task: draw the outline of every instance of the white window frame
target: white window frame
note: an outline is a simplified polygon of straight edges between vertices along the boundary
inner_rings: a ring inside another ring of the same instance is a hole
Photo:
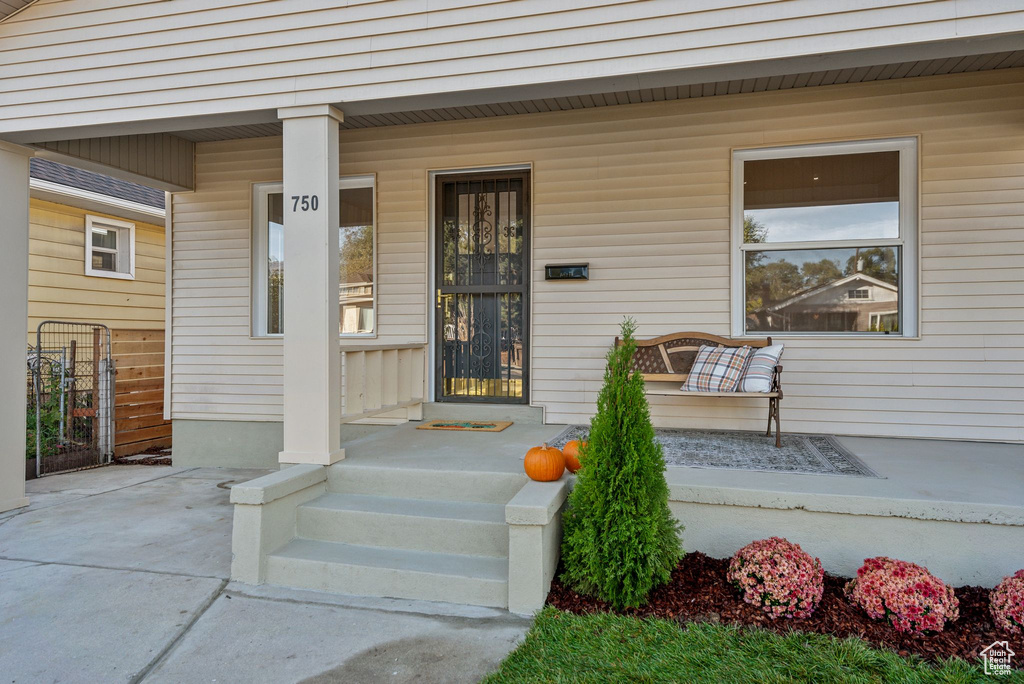
[[[266,231],[267,217],[267,199],[270,194],[283,193],[283,182],[253,183],[251,216],[252,260],[250,265],[252,292],[251,320],[252,324],[251,335],[255,338],[282,339],[283,333],[267,333],[267,322],[268,280],[266,276],[268,245]],[[338,333],[341,338],[377,338],[379,325],[378,308],[378,240],[376,179],[373,174],[339,177],[337,190],[367,187],[373,188],[372,210],[373,279],[373,295],[374,327],[372,333]]]
[[[252,304],[251,308],[252,336],[260,338],[283,338],[281,333],[267,333],[268,318],[267,313],[268,292],[267,259],[269,249],[267,232],[268,212],[268,195],[276,193],[283,193],[283,182],[253,184],[252,198],[252,261],[251,266]]]
[[[85,219],[85,276],[131,280],[135,280],[135,262],[136,242],[135,238],[136,224],[122,220],[86,214]],[[117,250],[97,249],[98,252],[109,253],[113,251],[116,255],[118,270],[114,271],[93,268],[92,259],[94,248],[92,242],[92,233],[96,227],[117,232]],[[122,271],[121,267],[124,259],[128,262],[127,268]]]
[[[871,312],[869,314],[869,325],[875,326],[880,324],[882,316],[898,314],[898,310],[885,310],[887,311]]]
[[[918,138],[912,137],[874,140],[837,142],[749,149],[735,149],[732,153],[731,224],[730,258],[731,262],[731,333],[736,338],[764,338],[768,333],[746,333],[745,252],[862,247],[898,247],[900,255],[898,288],[900,324],[898,333],[856,332],[770,332],[773,338],[798,337],[861,338],[917,338],[919,317],[919,233]],[[744,161],[880,152],[899,151],[899,237],[890,239],[812,241],[745,244],[743,240],[744,206]]]
[[[873,301],[871,289],[867,287],[852,288],[848,292],[847,299],[851,301]],[[853,296],[854,293],[860,293],[863,292],[865,296]]]

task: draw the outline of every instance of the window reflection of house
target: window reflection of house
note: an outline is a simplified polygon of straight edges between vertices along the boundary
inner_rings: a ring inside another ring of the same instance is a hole
[[[374,329],[374,316],[373,285],[371,281],[357,283],[346,283],[342,285],[340,297],[342,334],[359,334],[371,333]]]
[[[898,330],[898,286],[863,273],[856,273],[805,291],[751,314],[747,325],[768,331],[817,332],[893,332]]]

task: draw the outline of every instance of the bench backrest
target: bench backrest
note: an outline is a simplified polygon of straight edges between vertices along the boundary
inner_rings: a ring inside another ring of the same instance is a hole
[[[764,340],[752,339],[735,340],[700,332],[680,332],[645,340],[637,340],[637,349],[634,359],[634,368],[640,371],[646,381],[673,381],[684,382],[688,376],[700,346],[705,345],[720,347],[738,347],[747,346],[759,348],[773,344],[770,336]],[[615,344],[622,344],[617,336]]]

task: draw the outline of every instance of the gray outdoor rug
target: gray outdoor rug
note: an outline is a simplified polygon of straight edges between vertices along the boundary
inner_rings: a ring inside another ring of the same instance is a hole
[[[775,448],[775,438],[752,432],[678,429],[656,429],[656,434],[663,447],[666,466],[752,470],[768,472],[881,477],[843,446],[831,435],[783,434],[781,448]],[[569,425],[550,445],[560,448],[573,439],[585,440],[589,432],[589,425]]]

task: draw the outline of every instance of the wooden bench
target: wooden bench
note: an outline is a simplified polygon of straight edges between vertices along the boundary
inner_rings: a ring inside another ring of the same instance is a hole
[[[634,357],[634,368],[640,372],[647,383],[646,394],[663,396],[731,397],[765,398],[769,399],[767,436],[771,435],[773,419],[775,423],[776,447],[781,447],[781,434],[779,412],[779,405],[782,399],[781,379],[782,365],[775,366],[772,379],[770,392],[688,392],[680,389],[687,378],[700,346],[737,347],[747,346],[761,348],[772,344],[771,337],[761,340],[734,340],[700,332],[680,332],[645,340],[637,340],[637,352]],[[616,344],[621,344],[621,340],[616,337]]]

